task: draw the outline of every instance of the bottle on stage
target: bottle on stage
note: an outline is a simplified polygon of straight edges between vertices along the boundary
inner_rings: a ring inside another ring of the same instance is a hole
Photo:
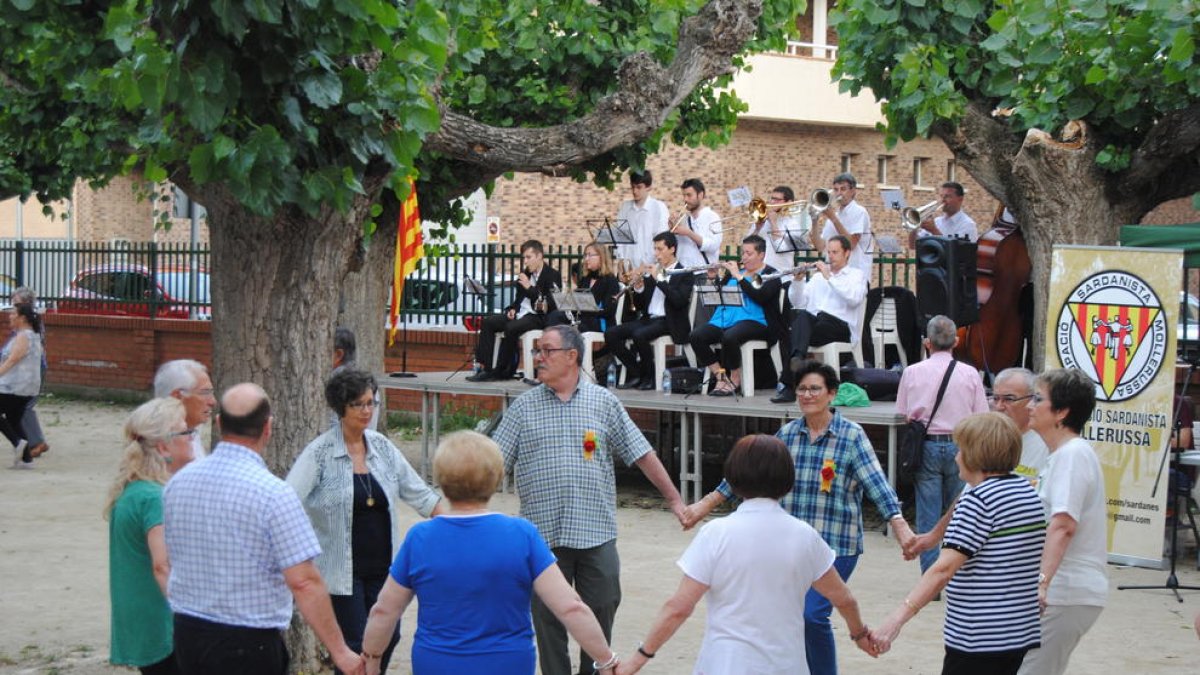
[[[667,396],[671,395],[671,376],[669,368],[665,368],[662,377],[662,386],[663,394]]]
[[[616,387],[617,381],[617,369],[616,360],[614,357],[610,363],[607,372],[607,387],[611,389]]]

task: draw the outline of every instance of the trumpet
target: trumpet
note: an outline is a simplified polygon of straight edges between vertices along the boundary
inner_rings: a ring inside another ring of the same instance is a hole
[[[817,269],[817,263],[807,263],[798,266],[768,274],[758,275],[759,281],[759,286],[768,281],[796,275],[802,273],[808,273]],[[752,280],[752,284],[755,282]]]
[[[942,205],[940,200],[936,200],[928,203],[918,208],[908,207],[901,211],[902,224],[906,230],[917,230],[923,222],[941,209]]]
[[[809,201],[810,205],[809,207],[811,215],[814,220],[828,209],[832,205],[841,202],[841,196],[831,190],[822,188],[818,188],[811,193]]]

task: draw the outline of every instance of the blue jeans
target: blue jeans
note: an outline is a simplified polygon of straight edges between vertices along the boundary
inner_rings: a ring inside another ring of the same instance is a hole
[[[935,441],[927,440],[924,445],[924,454],[915,478],[916,511],[917,531],[921,534],[933,529],[939,520],[961,491],[964,484],[959,477],[959,471],[955,459],[958,449],[952,441]],[[923,574],[936,560],[941,550],[937,548],[923,552],[920,556],[920,565]]]
[[[357,653],[362,651],[362,639],[369,613],[374,604],[388,577],[386,573],[381,576],[362,577],[353,576],[352,595],[330,595],[331,602],[337,622],[342,631],[345,642],[350,649]],[[382,655],[381,664],[381,672],[386,672],[391,656],[399,641],[399,623],[398,621],[390,641]],[[341,674],[335,667],[334,672]]]
[[[804,613],[806,659],[810,675],[837,675],[836,649],[830,619],[832,608],[831,602],[814,589],[810,588],[806,595]],[[843,581],[848,580],[858,561],[858,555],[836,557],[834,567]]]

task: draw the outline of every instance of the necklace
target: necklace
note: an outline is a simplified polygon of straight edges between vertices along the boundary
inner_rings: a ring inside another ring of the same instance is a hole
[[[367,493],[366,505],[369,507],[373,507],[375,505],[375,501],[373,497],[373,487],[369,471],[365,474],[355,474],[355,478],[360,481],[363,486],[363,488]]]

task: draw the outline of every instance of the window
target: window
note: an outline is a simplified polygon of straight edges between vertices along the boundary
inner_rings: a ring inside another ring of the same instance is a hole
[[[889,179],[891,164],[894,157],[887,155],[879,155],[877,158],[877,183],[881,185],[890,185]]]
[[[946,181],[957,181],[957,167],[956,160],[952,159],[947,160],[946,171]]]
[[[855,154],[851,153],[843,153],[841,157],[841,173],[853,173],[853,167]]]
[[[920,187],[925,186],[925,168],[929,159],[924,157],[915,157],[913,161],[912,169],[913,179],[912,183],[914,187]]]

